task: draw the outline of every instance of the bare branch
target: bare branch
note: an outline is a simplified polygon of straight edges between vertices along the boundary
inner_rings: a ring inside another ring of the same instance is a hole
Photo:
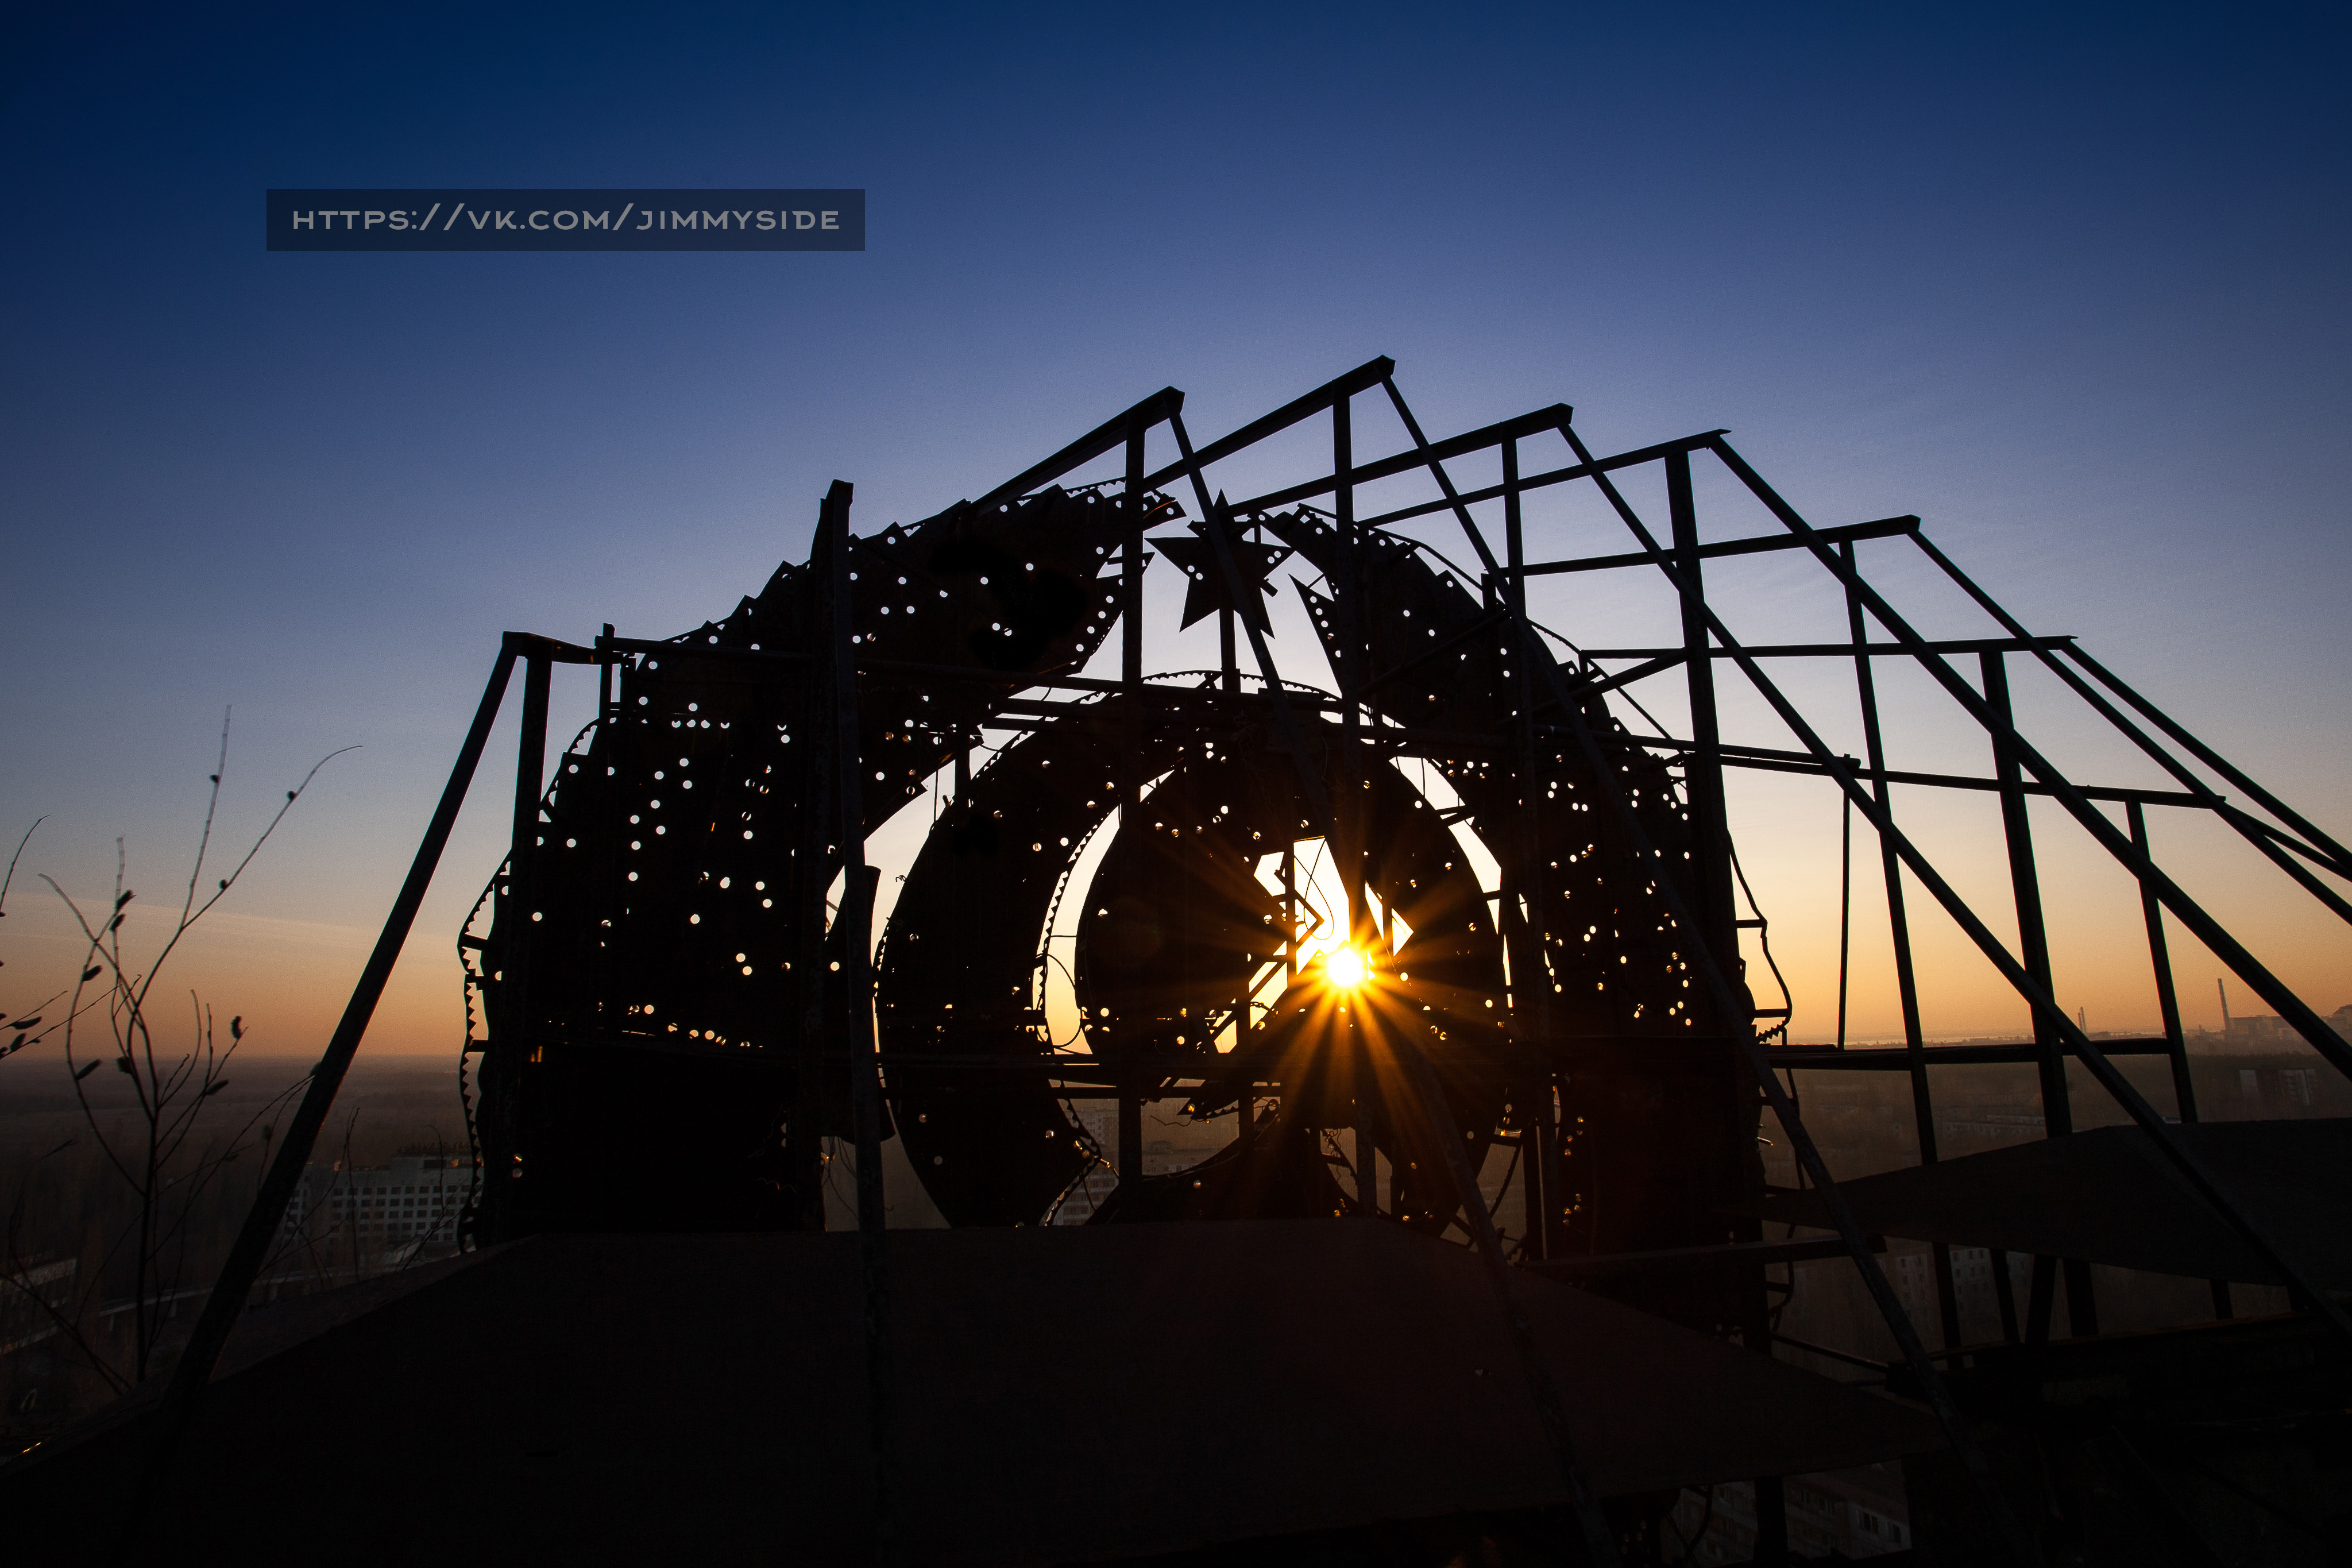
[[[322,768],[337,757],[362,748],[352,745],[329,753],[315,763],[295,788],[288,792],[287,797],[264,830],[230,873],[183,924],[183,930],[207,912],[236,883]]]
[[[225,708],[216,768],[210,777],[211,787],[199,842],[181,918],[184,928],[190,919],[189,911],[194,906],[219,800],[226,763],[232,708]]]
[[[37,819],[26,831],[9,862],[5,874],[0,876],[0,910],[5,910],[5,900],[22,853],[33,834],[46,818],[45,815]]]

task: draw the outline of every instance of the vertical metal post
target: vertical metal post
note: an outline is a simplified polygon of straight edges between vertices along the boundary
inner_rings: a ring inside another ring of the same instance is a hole
[[[1285,994],[1296,981],[1300,966],[1299,925],[1300,921],[1295,828],[1286,827],[1281,853],[1282,905],[1284,912],[1284,948]],[[1244,1087],[1254,1091],[1255,1082]],[[1249,1098],[1254,1108],[1254,1093]]]
[[[2055,995],[2021,763],[2014,747],[2005,737],[2016,729],[2003,653],[1992,650],[1979,655],[1984,700],[1999,727],[1990,731],[2000,793],[2002,817],[2020,932],[2019,962],[2046,994]],[[2032,1021],[2047,1137],[2065,1136],[2073,1131],[2070,1095],[2060,1031],[2042,1008],[2035,1007]],[[2096,1335],[2096,1309],[2088,1263],[2078,1259],[2063,1260],[2070,1334],[2077,1338]]]
[[[1141,1100],[1131,1092],[1121,1096],[1118,1102],[1118,1178],[1121,1185],[1139,1182],[1143,1175],[1142,1165]]]
[[[1366,676],[1369,634],[1361,600],[1362,573],[1356,528],[1352,473],[1351,400],[1343,395],[1332,403],[1336,526],[1339,545],[1340,582],[1334,584],[1343,657],[1336,673],[1343,703],[1339,797],[1333,816],[1331,850],[1339,871],[1346,902],[1346,942],[1360,951],[1370,946],[1364,881],[1364,803],[1360,691]],[[1353,1059],[1355,1095],[1355,1155],[1358,1215],[1369,1216],[1377,1213],[1377,1160],[1374,1120],[1377,1086],[1370,1057],[1371,1039],[1357,1005],[1349,1005],[1343,1037]]]
[[[1144,570],[1143,530],[1145,510],[1146,444],[1150,426],[1140,418],[1130,414],[1126,441],[1124,497],[1127,511],[1125,535],[1122,542],[1121,616],[1121,681],[1131,702],[1142,679],[1142,581]]]
[[[1741,970],[1734,903],[1728,871],[1729,841],[1722,783],[1721,743],[1688,452],[1675,452],[1664,459],[1675,566],[1678,578],[1694,747],[1685,763],[1685,784],[1696,847],[1692,875],[1695,911],[1709,951],[1723,955],[1728,979],[1738,980]],[[1728,1031],[1751,1027],[1751,1018],[1725,1018],[1720,1026]]]
[[[1685,759],[1685,784],[1694,845],[1689,880],[1696,938],[1723,966],[1732,996],[1748,1010],[1743,1015],[1723,1016],[1717,1027],[1726,1034],[1753,1037],[1753,1000],[1745,984],[1730,867],[1731,849],[1724,789],[1718,711],[1690,463],[1687,452],[1676,451],[1664,462],[1678,587],[1694,749]],[[1745,1344],[1760,1354],[1770,1354],[1769,1310],[1761,1268],[1740,1270],[1735,1309]],[[1741,1241],[1761,1239],[1760,1225],[1740,1219],[1731,1233]],[[1759,1532],[1766,1529],[1766,1481],[1758,1481]],[[1750,1091],[1761,1096],[1763,1086],[1757,1083]],[[1760,1124],[1760,1099],[1753,1102]]]
[[[794,1186],[797,1229],[824,1232],[827,1223],[824,1186],[832,1077],[826,1058],[833,1031],[828,1009],[826,890],[835,848],[835,816],[832,798],[836,770],[827,765],[837,726],[830,721],[831,694],[825,679],[830,658],[821,658],[800,690],[794,742],[811,748],[806,797],[802,801],[789,894],[793,915],[794,999],[798,1018],[794,1110],[788,1130],[787,1159]],[[830,547],[829,517],[823,517],[812,564],[824,561]],[[829,635],[819,647],[830,647]]]
[[[526,655],[509,856],[504,880],[494,902],[493,929],[504,937],[488,958],[496,978],[499,1024],[486,1044],[482,1071],[484,1097],[483,1140],[488,1152],[506,1156],[484,1172],[481,1233],[491,1243],[512,1239],[530,1228],[527,1175],[519,1147],[522,1131],[518,1119],[521,1078],[544,1047],[531,995],[529,953],[542,786],[551,668],[542,653]]]
[[[1565,1257],[1569,1249],[1567,1226],[1571,1189],[1569,1167],[1574,1123],[1567,1074],[1554,1072],[1538,1085],[1536,1152],[1542,1166],[1541,1191],[1544,1205],[1538,1239],[1545,1257]],[[1598,1233],[1589,1224],[1586,1230],[1588,1252],[1598,1251]]]
[[[1142,609],[1144,486],[1149,425],[1131,413],[1127,432],[1125,495],[1129,510],[1123,551],[1121,677],[1128,724],[1129,773],[1121,782],[1121,800],[1128,822],[1132,823],[1140,805],[1145,780],[1140,761],[1144,741],[1141,689],[1143,649]],[[1116,1105],[1117,1174],[1121,1186],[1139,1182],[1142,1175],[1141,1103],[1122,1073],[1121,1093]]]
[[[2049,1340],[2057,1276],[2057,1260],[2052,1257],[2035,1256],[2032,1260],[2024,1342],[2037,1345],[2046,1343]]]
[[[1851,960],[1852,898],[1852,802],[1841,800],[1841,884],[1835,1048],[1843,1052],[1848,1047]]]
[[[599,1029],[612,1029],[625,1005],[617,994],[618,965],[614,960],[619,928],[629,907],[625,839],[617,834],[607,835],[600,871],[605,918],[614,929],[616,938],[596,944],[593,963],[591,1001]],[[594,649],[599,670],[599,736],[604,760],[614,778],[626,778],[626,723],[616,687],[622,655],[612,647],[614,626],[605,622]],[[473,1204],[478,1204],[481,1185],[478,1173]]]
[[[1947,1348],[1956,1348],[1961,1342],[1958,1304],[1950,1245],[1947,1242],[1937,1241],[1931,1244],[1932,1265],[1937,1289],[1939,1321]]]
[[[2140,879],[2143,913],[2176,1098],[2177,1114],[2183,1124],[2196,1124],[2199,1115],[2164,925],[2162,908],[2154,889],[2145,878]],[[2135,799],[2126,803],[2126,818],[2134,847],[2151,866],[2153,861],[2143,804]],[[2234,1316],[2230,1281],[2217,1279],[2208,1282],[2217,1319],[2228,1320]]]
[[[2185,1044],[2185,1037],[2169,959],[2161,908],[2153,888],[2141,879],[2142,906],[2163,1029],[2167,1039],[2179,1118],[2185,1124],[2196,1123],[2199,1118]],[[2134,845],[2144,857],[2151,856],[2143,805],[2134,799],[2126,803],[2127,824]]]
[[[1518,938],[1509,956],[1512,973],[1510,1020],[1524,1053],[1549,1064],[1554,1039],[1549,969],[1546,958],[1548,923],[1541,866],[1539,775],[1534,725],[1536,658],[1546,656],[1528,620],[1526,599],[1523,509],[1517,442],[1516,437],[1502,442],[1507,574],[1501,586],[1514,628],[1513,684],[1521,851],[1502,887],[1506,930]],[[1530,1257],[1548,1257],[1556,1221],[1549,1197],[1558,1184],[1549,1179],[1550,1073],[1537,1078],[1546,1089],[1541,1111],[1522,1121],[1525,1197],[1532,1220],[1524,1244]]]
[[[831,665],[835,795],[844,887],[836,921],[841,935],[843,1014],[839,1038],[848,1058],[856,1152],[859,1249],[864,1301],[863,1326],[867,1371],[876,1561],[887,1567],[898,1558],[890,1469],[892,1406],[887,1345],[887,1215],[880,1154],[882,1110],[872,990],[871,920],[877,873],[866,863],[860,778],[860,748],[848,521],[854,489],[845,481],[833,483],[824,504],[830,571]]]
[[[541,841],[541,805],[545,787],[547,726],[551,695],[551,665],[543,653],[534,652],[526,658],[524,698],[520,724],[517,770],[505,911],[520,936],[535,916],[536,874]],[[521,954],[528,945],[527,935],[500,956],[509,1016],[515,1019],[529,1004],[528,960]],[[528,1035],[516,1042],[535,1056],[541,1041]]]
[[[1343,661],[1337,674],[1343,704],[1339,779],[1342,797],[1332,825],[1339,840],[1331,845],[1346,895],[1348,942],[1360,943],[1365,933],[1362,826],[1361,687],[1368,638],[1361,599],[1362,577],[1356,528],[1352,475],[1352,434],[1349,399],[1341,396],[1332,405],[1336,523],[1339,545],[1340,582],[1336,584]]]
[[[1883,832],[1878,837],[1905,1037],[1916,1133],[1923,1166],[1938,1163],[1939,1152],[1925,1047],[1920,1004],[1898,854]],[[1885,756],[1863,605],[1849,583],[1845,594],[1873,795],[1883,819],[1891,821],[1891,785],[1885,778]],[[1947,1349],[1961,1343],[1962,1333],[1948,1243],[1937,1242],[1933,1250],[1941,1331]],[[1841,554],[1850,572],[1854,564],[1854,546],[1851,541],[1840,544]]]
[[[2032,978],[2046,990],[2054,991],[2021,766],[2013,749],[1996,730],[1991,736],[2000,795],[2004,831],[2020,933],[2020,962]],[[2073,1131],[2064,1059],[2050,1020],[2036,1007],[2032,1021],[2047,1134],[2059,1137]],[[1986,703],[2001,724],[2012,730],[2014,725],[2003,653],[1985,652],[1979,658]]]
[[[2004,1248],[1989,1248],[1989,1261],[1993,1282],[2001,1333],[2006,1342],[2012,1344],[2019,1342],[2021,1338],[2020,1323],[2009,1259],[2010,1255]]]
[[[1513,1105],[1514,1119],[1519,1129],[1521,1172],[1521,1191],[1524,1219],[1521,1250],[1528,1259],[1550,1257],[1549,1232],[1550,1184],[1545,1169],[1550,1089],[1548,1075],[1536,1080],[1542,1092],[1540,1100],[1521,1091],[1530,1103]]]

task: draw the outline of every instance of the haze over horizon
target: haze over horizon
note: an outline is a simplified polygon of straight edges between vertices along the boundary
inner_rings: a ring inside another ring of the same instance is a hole
[[[184,886],[225,707],[236,712],[219,840],[238,854],[313,761],[346,745],[191,949],[180,980],[252,1025],[256,1053],[316,1055],[403,876],[504,630],[668,637],[723,613],[807,547],[826,484],[853,480],[860,533],[978,495],[1165,384],[1202,442],[1381,353],[1433,437],[1563,400],[1597,452],[1716,427],[1817,523],[1919,513],[1931,537],[2037,632],[2065,632],[2326,829],[2352,832],[2352,628],[2342,455],[2347,396],[2346,23],[2336,9],[1682,7],[1415,13],[1400,8],[959,11],[269,9],[224,23],[132,6],[12,19],[0,115],[23,212],[5,248],[5,514],[13,592],[0,850],[45,814],[0,923],[0,1009],[40,995],[74,958],[41,871],[103,902],[124,836],[140,940]],[[269,186],[862,186],[870,248],[856,254],[270,255],[259,222]],[[1810,1039],[1827,1037],[1835,980],[1838,806],[1819,781],[1738,775],[1732,824]],[[513,752],[512,702],[366,1048],[454,1056],[463,1028],[454,933],[502,852]],[[2097,1029],[2154,1026],[2135,894],[2100,854],[2038,812],[2062,1001]],[[2352,940],[2258,860],[2157,813],[2188,879],[2323,1013],[2352,1000]],[[1743,636],[1843,635],[1818,571],[1772,556],[1709,577]],[[1921,922],[1931,1035],[2016,1030],[2025,1012],[1946,927]],[[1546,579],[1537,615],[1584,644],[1658,637],[1658,590],[1612,578]],[[1989,801],[1897,800],[1983,910],[2006,907]],[[2020,708],[2063,761],[2104,783],[2162,783],[2113,745],[2078,746],[2052,694],[2020,677]],[[1892,699],[1898,764],[1983,773],[1923,694]],[[1538,556],[1626,548],[1566,500],[1528,513]],[[1856,945],[1853,1034],[1897,1033],[1883,939]],[[2175,933],[2188,1023],[2218,1026],[2213,961]],[[1274,650],[1296,677],[1324,679],[1304,617],[1286,600]],[[1965,618],[1906,565],[1885,581],[1937,630]],[[1208,626],[1154,638],[1153,668],[1213,663]],[[1717,536],[1766,526],[1703,476],[1702,522]],[[558,746],[589,716],[589,677],[562,671],[551,739]],[[1726,697],[1735,739],[1786,745],[1754,703]],[[1856,847],[1857,930],[1875,933],[1875,857]],[[1852,707],[1850,671],[1792,681],[1822,708]],[[1363,405],[1359,458],[1402,444],[1391,417]],[[910,817],[881,835],[876,856],[895,874],[920,831]],[[1164,563],[1150,575],[1162,629],[1178,587]]]

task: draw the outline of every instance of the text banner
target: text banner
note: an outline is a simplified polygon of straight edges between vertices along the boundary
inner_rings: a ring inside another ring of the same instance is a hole
[[[357,251],[446,250],[584,251],[589,250],[864,250],[866,192],[862,189],[588,190],[272,189],[268,192],[268,249]]]

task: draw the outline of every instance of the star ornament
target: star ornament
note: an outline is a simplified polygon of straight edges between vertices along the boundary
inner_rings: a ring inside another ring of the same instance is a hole
[[[1181,628],[1189,627],[1217,610],[1236,610],[1264,635],[1273,635],[1265,600],[1276,597],[1276,589],[1265,580],[1293,552],[1286,546],[1252,542],[1228,522],[1225,536],[1244,590],[1244,602],[1236,605],[1203,521],[1194,521],[1190,533],[1153,537],[1149,541],[1189,575]],[[1258,593],[1246,592],[1254,585]]]

